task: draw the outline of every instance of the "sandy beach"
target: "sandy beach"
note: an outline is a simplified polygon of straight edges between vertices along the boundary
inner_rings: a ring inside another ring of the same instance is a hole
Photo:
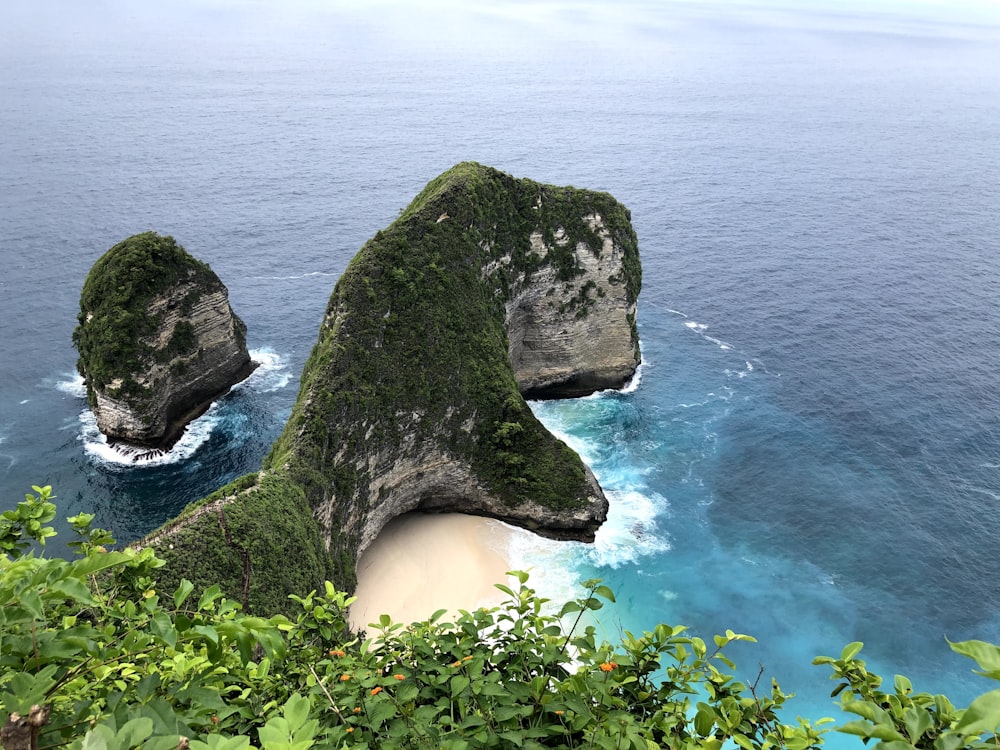
[[[408,514],[392,520],[363,554],[358,565],[357,600],[351,609],[350,622],[354,629],[364,628],[384,613],[391,615],[394,621],[408,623],[429,618],[437,609],[468,610],[499,604],[506,596],[492,585],[507,580],[512,529],[496,520],[459,514]]]

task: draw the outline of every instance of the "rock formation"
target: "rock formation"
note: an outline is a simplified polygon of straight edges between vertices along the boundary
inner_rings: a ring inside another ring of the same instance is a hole
[[[585,239],[572,239],[562,227],[557,227],[547,239],[542,230],[530,234],[531,252],[543,260],[555,249],[566,250],[572,241],[574,277],[566,282],[561,279],[559,267],[544,265],[518,284],[506,303],[506,314],[511,363],[520,389],[526,398],[550,398],[583,396],[603,389],[619,387],[632,376],[638,363],[637,336],[635,332],[635,302],[625,284],[625,248],[616,243],[603,217],[597,211],[582,217],[592,234]]]
[[[79,352],[78,368],[86,382],[89,403],[95,414],[100,431],[112,442],[148,449],[167,449],[182,433],[185,426],[254,369],[245,344],[245,326],[229,307],[227,290],[209,266],[192,257],[170,237],[148,232],[130,237],[112,248],[93,265],[81,293],[81,309],[73,338]]]
[[[390,519],[408,511],[455,511],[496,517],[552,537],[591,540],[607,514],[607,502],[595,478],[576,454],[537,421],[522,396],[577,395],[624,384],[640,362],[635,314],[641,274],[636,240],[628,211],[608,194],[537,184],[473,163],[462,163],[431,182],[391,226],[377,233],[357,254],[333,290],[315,347],[302,373],[300,393],[287,425],[258,474],[237,480],[146,541],[151,544],[168,534],[167,570],[201,584],[219,582],[259,610],[280,606],[285,593],[314,589],[325,577],[351,591],[357,558]]]

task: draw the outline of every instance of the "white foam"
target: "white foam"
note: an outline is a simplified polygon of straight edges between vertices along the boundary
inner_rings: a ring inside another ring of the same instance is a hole
[[[233,388],[249,388],[258,392],[274,392],[287,386],[291,379],[291,374],[288,370],[288,359],[268,348],[250,350],[250,357],[258,366],[248,378]]]
[[[634,373],[627,383],[618,391],[623,394],[630,394],[637,391],[641,383],[644,369],[646,364],[645,349],[640,341],[640,361]]]
[[[730,370],[728,368],[724,370],[724,374],[728,377],[736,377],[739,379],[743,379],[756,370],[750,361],[745,361],[745,369],[737,371]]]
[[[719,339],[706,335],[703,337],[708,341],[709,341],[717,345],[721,350],[728,351],[732,349],[731,345]]]
[[[83,442],[85,454],[104,464],[134,467],[152,467],[181,462],[192,456],[208,439],[220,420],[217,409],[217,404],[213,404],[205,414],[190,423],[181,437],[169,451],[165,451],[124,445],[110,445],[106,436],[99,431],[94,413],[88,409],[81,412],[79,419],[82,427],[79,439]]]
[[[666,507],[666,500],[656,493],[645,494],[637,490],[607,492],[610,505],[607,521],[598,529],[593,546],[588,549],[588,557],[595,566],[617,568],[624,564],[638,562],[641,557],[666,551],[671,548],[666,536],[657,528],[657,519]]]
[[[98,429],[95,416],[89,408],[82,411],[79,417],[80,429],[79,439],[83,444],[85,453],[94,460],[104,464],[133,467],[151,467],[181,462],[189,458],[208,441],[213,431],[221,421],[216,401],[202,416],[188,424],[183,435],[169,451],[154,450],[124,445],[110,445],[106,437]],[[258,392],[273,392],[287,386],[291,379],[287,358],[268,348],[262,348],[249,351],[252,360],[258,365],[250,376],[235,386],[233,390],[248,389]],[[81,399],[86,399],[86,389],[83,378],[77,374],[67,375],[64,379],[56,382],[55,387],[63,393]]]
[[[551,540],[512,526],[507,557],[513,570],[521,570],[529,573],[530,577],[528,584],[542,596],[559,605],[580,595],[580,576],[575,574],[575,566],[585,555],[586,545],[578,542]]]
[[[331,272],[325,272],[315,271],[296,275],[280,276],[261,276],[255,278],[262,280],[297,280],[315,277],[331,277],[338,276],[338,274]]]
[[[689,320],[684,323],[687,328],[702,336],[705,340],[714,344],[724,351],[729,351],[733,348],[731,344],[722,340],[707,334],[708,325]]]
[[[66,379],[57,381],[55,384],[56,389],[65,394],[76,398],[85,399],[87,394],[85,382],[82,376],[76,373],[66,375]]]
[[[4,471],[9,471],[13,467],[16,462],[16,459],[12,454],[0,453],[0,458],[6,461],[7,465]],[[2,445],[7,439],[5,435],[0,435],[0,445]]]

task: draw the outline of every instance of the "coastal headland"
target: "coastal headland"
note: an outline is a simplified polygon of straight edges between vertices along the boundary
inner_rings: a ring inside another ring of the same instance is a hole
[[[343,590],[354,591],[358,558],[390,520],[410,511],[466,513],[496,518],[554,538],[590,541],[607,514],[607,500],[593,475],[571,448],[545,430],[524,399],[575,396],[624,385],[640,362],[635,312],[642,277],[637,242],[628,210],[607,193],[541,184],[467,161],[434,178],[395,221],[363,245],[337,283],[322,321],[319,337],[302,373],[299,395],[286,427],[257,472],[240,478],[194,505],[143,541],[166,559],[164,586],[183,576],[201,587],[215,584],[256,612],[287,609],[287,594],[309,592],[328,578]]]

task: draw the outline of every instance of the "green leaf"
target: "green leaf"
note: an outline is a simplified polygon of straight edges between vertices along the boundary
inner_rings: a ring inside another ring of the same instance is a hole
[[[953,651],[976,661],[983,674],[994,679],[1000,679],[1000,646],[979,640],[971,640],[953,643],[949,641],[949,645]]]
[[[466,690],[470,684],[470,679],[466,676],[462,674],[453,676],[450,682],[451,693],[452,697],[456,697]]]
[[[44,614],[43,605],[40,597],[36,590],[32,589],[25,589],[19,596],[20,604],[29,614],[33,618],[39,620],[43,619]]]
[[[129,748],[140,746],[153,732],[153,721],[146,717],[138,717],[127,722],[124,726],[120,728],[116,734],[116,738],[121,748]]]
[[[308,699],[296,693],[291,696],[285,704],[283,708],[283,714],[288,722],[291,732],[296,732],[299,728],[303,726],[308,718],[310,707],[310,703]]]
[[[929,712],[921,706],[911,706],[905,710],[903,720],[911,743],[916,745],[924,733],[933,728],[933,720]]]
[[[121,552],[93,552],[87,556],[74,561],[71,565],[70,576],[85,579],[94,573],[124,564],[135,559],[134,555]]]
[[[843,648],[840,656],[840,660],[845,661],[853,660],[856,655],[863,649],[863,642],[859,642],[855,641],[848,644]]]
[[[150,624],[150,631],[168,646],[172,648],[176,646],[177,638],[177,633],[168,615],[163,610],[157,610],[153,615]]]
[[[396,710],[394,704],[388,700],[378,700],[370,704],[367,710],[368,719],[372,726],[377,726],[396,715]]]
[[[198,606],[198,610],[208,609],[216,600],[222,597],[222,592],[220,588],[216,583],[204,591],[199,600]]]
[[[711,734],[714,726],[715,718],[714,713],[708,705],[704,704],[699,704],[698,710],[695,716],[694,721],[695,729],[699,736],[706,737]]]
[[[516,595],[512,589],[508,586],[504,584],[498,583],[494,583],[494,587],[511,597],[516,598]]]
[[[559,617],[565,617],[566,615],[582,611],[581,605],[577,602],[572,600],[565,602],[559,612]]]
[[[110,727],[103,725],[97,725],[88,731],[83,739],[82,746],[82,750],[109,750],[109,746],[113,747],[117,750],[117,746],[114,743],[114,732]]]
[[[906,741],[896,740],[886,741],[880,742],[878,746],[877,745],[878,750],[914,750],[914,746]]]
[[[206,625],[198,625],[190,628],[190,632],[201,636],[210,641],[213,646],[217,646],[219,642],[219,633],[216,628]]]
[[[74,578],[66,578],[54,582],[50,584],[50,591],[59,593],[68,598],[88,606],[92,606],[97,603],[88,587],[80,579]]]
[[[188,725],[177,716],[173,706],[160,696],[156,696],[150,700],[141,708],[142,715],[152,719],[154,723],[154,735],[178,735],[191,736],[195,733]]]
[[[220,742],[216,746],[215,750],[248,750],[250,742],[250,738],[246,736],[239,736],[224,738],[214,735],[214,737],[219,737]]]
[[[844,702],[842,707],[845,711],[856,714],[874,723],[893,724],[893,719],[885,710],[875,704],[859,700]]]
[[[879,738],[887,741],[894,740],[900,740],[905,741],[904,737],[889,726],[885,725],[877,725],[862,721],[853,721],[836,728],[838,732],[855,735],[864,738]]]
[[[412,682],[404,682],[399,688],[396,695],[397,701],[401,703],[407,703],[416,700],[419,694],[419,689],[417,685]]]
[[[258,734],[262,747],[266,750],[281,750],[289,747],[291,733],[289,729],[287,720],[282,717],[272,717],[264,726],[259,728]]]
[[[193,583],[186,579],[182,579],[178,587],[173,596],[174,605],[178,609],[191,593],[193,591],[194,587]]]
[[[946,732],[935,740],[934,745],[934,750],[958,750],[966,746],[965,735],[955,732]]]
[[[977,735],[985,733],[996,733],[1000,727],[1000,690],[994,690],[979,696],[966,708],[961,718],[953,729],[971,735]]]
[[[594,592],[593,590],[594,595],[600,596],[613,603],[616,601],[613,591],[607,586],[602,585],[595,587]]]
[[[506,731],[498,733],[498,737],[519,747],[523,746],[524,742],[524,733],[518,730]]]

